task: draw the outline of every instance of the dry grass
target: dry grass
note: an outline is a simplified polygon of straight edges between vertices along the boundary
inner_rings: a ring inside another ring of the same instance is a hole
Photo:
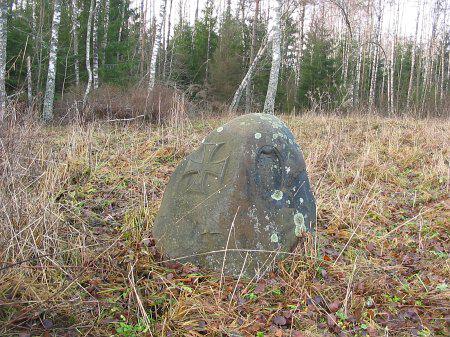
[[[215,119],[191,121],[176,120],[176,128],[91,123],[87,125],[46,128],[30,124],[16,125],[2,132],[0,143],[0,335],[5,336],[21,333],[36,335],[201,336],[317,336],[342,334],[379,336],[448,335],[449,305],[448,275],[449,220],[449,121],[325,116],[284,117],[302,146],[318,204],[318,235],[307,239],[295,255],[289,257],[262,281],[235,280],[189,266],[171,262],[162,263],[151,238],[151,226],[168,179],[178,162],[198,145],[203,137],[222,121]]]

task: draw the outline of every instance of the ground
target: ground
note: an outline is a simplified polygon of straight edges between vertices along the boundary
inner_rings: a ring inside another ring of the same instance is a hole
[[[150,231],[168,179],[179,161],[198,146],[205,135],[228,119],[193,119],[168,127],[100,122],[80,126],[48,127],[27,124],[11,126],[0,139],[0,336],[10,335],[171,336],[316,336],[332,335],[381,336],[432,336],[449,334],[449,220],[450,216],[449,177],[450,122],[446,120],[421,120],[359,116],[346,117],[306,115],[300,117],[282,116],[303,149],[318,208],[317,232],[305,239],[292,256],[279,263],[274,271],[261,280],[232,279],[187,265],[165,260],[155,250]]]

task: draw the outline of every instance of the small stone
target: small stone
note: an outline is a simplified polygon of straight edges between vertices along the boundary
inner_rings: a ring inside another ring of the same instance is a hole
[[[266,271],[269,259],[275,257],[270,252],[278,250],[277,259],[284,257],[283,252],[292,252],[303,233],[314,229],[316,216],[315,200],[311,192],[303,155],[291,132],[282,121],[273,115],[261,114],[248,114],[236,118],[209,134],[199,148],[182,161],[174,172],[165,191],[161,206],[153,226],[153,232],[157,248],[167,257],[217,271],[223,271],[227,274],[237,276],[243,271],[244,276],[252,277]],[[264,135],[272,135],[276,133],[277,137],[264,138],[265,142],[258,141]]]

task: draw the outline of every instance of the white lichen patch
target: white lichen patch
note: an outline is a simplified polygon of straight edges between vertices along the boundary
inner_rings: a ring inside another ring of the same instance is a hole
[[[297,237],[302,235],[306,230],[304,215],[301,213],[297,213],[295,214],[294,215],[294,222],[295,226],[294,228],[294,232]]]
[[[300,198],[299,200],[300,204],[303,204],[304,201],[303,198]]]
[[[279,238],[277,234],[278,233],[273,233],[270,238],[271,242],[276,243],[280,242],[279,241]]]
[[[276,190],[272,193],[271,198],[278,201],[282,199],[283,197],[283,192],[279,190]]]
[[[254,136],[255,138],[256,139],[260,139],[262,135],[260,134],[262,133],[257,132],[257,134],[256,132]]]
[[[219,133],[223,131],[223,127],[221,126],[222,127],[219,127],[215,130]]]
[[[291,168],[287,166],[285,166],[286,175],[287,173],[288,175],[291,170]]]
[[[286,203],[288,205],[290,205],[290,200],[287,200]]]

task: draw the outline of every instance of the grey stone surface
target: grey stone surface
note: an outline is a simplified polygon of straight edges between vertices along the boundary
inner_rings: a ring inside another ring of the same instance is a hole
[[[199,148],[183,160],[175,170],[166,189],[159,212],[154,223],[153,232],[158,248],[169,258],[186,257],[179,262],[190,262],[203,267],[219,271],[224,267],[224,272],[229,275],[239,275],[242,269],[245,276],[251,276],[263,273],[271,266],[273,259],[285,256],[277,252],[292,251],[303,234],[314,229],[316,218],[316,207],[314,198],[311,192],[303,155],[291,132],[281,120],[274,116],[263,114],[249,114],[235,118],[208,135]]]

